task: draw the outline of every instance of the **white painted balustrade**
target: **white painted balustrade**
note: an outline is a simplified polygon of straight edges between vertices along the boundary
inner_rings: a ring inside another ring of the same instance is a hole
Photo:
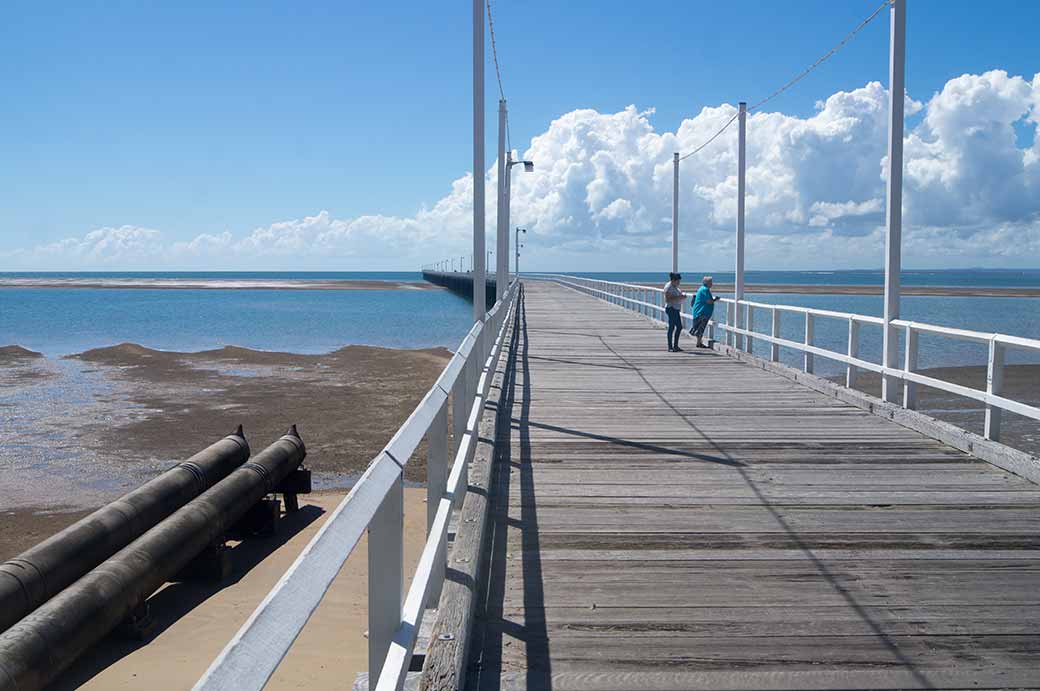
[[[753,340],[770,344],[770,360],[778,363],[780,347],[802,352],[804,372],[814,372],[815,356],[846,364],[845,386],[854,387],[859,370],[874,372],[903,384],[903,407],[916,409],[918,388],[924,386],[978,401],[985,406],[984,438],[995,441],[1000,441],[1001,412],[1005,410],[1040,421],[1040,408],[1002,396],[1006,353],[1009,348],[1040,353],[1040,340],[939,326],[899,319],[891,320],[891,326],[903,332],[904,360],[901,368],[887,366],[860,358],[860,326],[865,323],[884,327],[884,319],[880,317],[787,305],[777,305],[746,300],[735,301],[727,298],[720,300],[726,307],[726,323],[709,322],[709,338],[715,340],[720,329],[724,334],[723,341],[727,345],[751,353]],[[987,386],[985,391],[930,377],[918,372],[919,337],[924,334],[974,342],[988,346]],[[557,274],[527,274],[524,278],[553,281],[645,315],[652,319],[664,322],[663,288],[582,278]],[[830,319],[848,322],[848,347],[844,354],[814,344],[815,323],[817,319]],[[782,338],[779,333],[782,313],[801,315],[805,325],[804,338],[800,342]],[[754,310],[771,313],[770,335],[752,330]],[[692,314],[683,314],[684,325],[692,324]]]
[[[437,605],[445,575],[448,524],[452,511],[460,507],[468,487],[468,468],[476,450],[480,420],[507,336],[509,320],[516,312],[520,286],[515,280],[482,322],[474,325],[432,388],[294,562],[196,684],[195,690],[260,691],[274,672],[367,529],[368,533],[369,679],[379,681],[374,688],[389,691],[402,688],[425,609]],[[403,545],[403,469],[425,437],[428,444],[428,538],[406,596],[404,592]],[[448,399],[453,417],[454,459],[449,471]]]

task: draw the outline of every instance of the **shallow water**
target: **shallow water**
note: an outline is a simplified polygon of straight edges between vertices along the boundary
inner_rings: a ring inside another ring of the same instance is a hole
[[[18,344],[54,357],[125,342],[135,343],[156,349],[191,352],[236,345],[261,350],[314,354],[330,352],[350,343],[397,348],[456,347],[473,322],[469,301],[444,290],[360,290],[338,291],[306,290],[199,290],[52,288],[10,288],[0,290],[0,345]]]

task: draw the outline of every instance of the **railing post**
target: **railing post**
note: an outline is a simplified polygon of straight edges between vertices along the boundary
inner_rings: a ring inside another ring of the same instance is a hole
[[[395,632],[401,621],[403,584],[403,473],[396,480],[384,498],[369,525],[368,540],[368,668],[370,680],[378,679]]]
[[[755,308],[751,305],[745,305],[745,330],[750,334],[753,330],[753,324],[754,320],[753,313]],[[749,335],[745,337],[746,352],[750,354],[753,352],[753,338]]]
[[[773,307],[771,310],[771,336],[775,339],[780,338],[780,327],[781,311]],[[772,362],[779,362],[779,353],[780,347],[778,343],[772,343],[770,350],[770,358]]]
[[[728,346],[733,347],[735,343],[735,336],[732,331],[733,323],[733,317],[735,310],[734,303],[726,303],[726,322],[727,324],[726,337],[725,341]]]
[[[859,322],[850,316],[848,327],[848,338],[847,355],[851,358],[859,358]],[[846,385],[849,389],[854,388],[858,370],[858,368],[850,363],[846,369]]]
[[[468,371],[468,361],[463,366],[452,388],[452,434],[454,441],[454,458],[461,446],[466,427],[468,415],[468,398],[466,394]]]
[[[918,334],[911,324],[908,324],[905,329],[904,371],[909,373],[915,371],[918,365]],[[917,405],[917,392],[918,388],[916,384],[908,380],[904,379],[903,384],[903,407],[909,409],[916,409]]]
[[[1000,396],[1003,392],[1005,357],[1005,347],[992,337],[989,343],[987,373],[987,394]],[[1000,441],[1000,432],[1002,409],[987,403],[985,410],[985,421],[984,432],[985,438],[994,441]]]
[[[448,457],[449,459],[447,400],[441,406],[427,433],[428,454],[427,461],[427,516],[428,520],[427,535],[428,539],[435,519],[440,502],[446,493],[448,474]],[[430,595],[426,606],[436,607],[439,600],[446,567],[446,541],[444,541],[431,571],[431,580]]]
[[[738,329],[742,322],[741,315],[742,308],[741,303],[744,299],[745,227],[746,167],[746,122],[747,104],[739,101],[738,108],[738,153],[736,221],[734,299],[736,303],[736,310],[734,324]],[[734,346],[740,351],[744,342],[743,337],[735,336]]]
[[[805,325],[804,344],[810,347],[813,343],[814,329],[814,315],[806,311],[805,318]],[[803,368],[806,373],[813,373],[814,369],[814,358],[812,353],[806,351],[804,354]]]

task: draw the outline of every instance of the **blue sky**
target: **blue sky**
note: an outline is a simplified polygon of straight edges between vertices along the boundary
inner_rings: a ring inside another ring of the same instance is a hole
[[[0,253],[81,237],[98,228],[155,228],[169,243],[228,232],[237,235],[326,211],[330,219],[352,219],[369,214],[407,218],[442,201],[470,165],[470,6],[468,2],[177,2],[5,2],[0,31],[0,79],[4,92],[0,122]],[[673,132],[705,107],[761,98],[814,60],[878,6],[873,0],[774,2],[517,2],[492,2],[515,147],[523,149],[555,119],[581,108],[611,115],[634,103],[657,133]],[[1035,46],[1040,3],[909,0],[907,84],[910,96],[924,102],[955,77],[998,69],[1030,81],[1040,68]],[[810,118],[819,99],[887,79],[888,16],[881,16],[834,58],[768,107],[795,118]],[[219,262],[149,255],[141,268],[216,266]],[[494,162],[495,87],[488,65],[488,166]],[[1032,126],[1024,120],[1013,123],[1023,149],[1033,142]],[[343,268],[366,268],[367,254],[345,251]],[[24,256],[0,268],[33,268]],[[256,266],[293,266],[289,256]]]

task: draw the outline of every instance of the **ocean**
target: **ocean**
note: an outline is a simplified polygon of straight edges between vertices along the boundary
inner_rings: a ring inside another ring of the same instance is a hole
[[[420,272],[227,272],[31,273],[0,273],[0,286],[10,286],[35,280],[88,282],[115,285],[125,281],[179,283],[208,286],[174,290],[158,288],[0,287],[0,344],[17,344],[55,358],[127,341],[160,350],[193,352],[233,345],[262,350],[310,354],[327,353],[350,343],[395,348],[455,347],[470,326],[471,308],[466,300],[448,291],[400,289],[400,282],[421,281]],[[907,297],[902,298],[903,318],[940,325],[1040,339],[1040,297]],[[903,285],[1040,288],[1040,270],[904,271]],[[883,285],[882,271],[748,271],[745,280],[751,284]],[[748,299],[881,316],[881,296],[857,295],[748,293]],[[985,346],[925,335],[921,342],[921,368],[985,364]],[[816,344],[844,351],[848,330],[844,321],[819,319],[816,324]],[[393,289],[311,290],[306,286],[332,280],[383,281]],[[860,353],[869,360],[880,361],[880,328],[863,326]],[[626,282],[663,282],[661,273],[574,273],[583,276]],[[795,314],[782,319],[782,336],[801,341],[803,321]],[[230,290],[213,289],[259,283],[293,285],[292,291],[243,287]],[[818,371],[824,375],[841,371],[841,367],[818,358]],[[1037,362],[1039,358],[1013,352],[1008,362]],[[715,272],[716,283],[732,282],[732,273]],[[770,327],[763,313],[755,329],[764,332]],[[794,365],[800,356],[785,352],[784,359]]]

